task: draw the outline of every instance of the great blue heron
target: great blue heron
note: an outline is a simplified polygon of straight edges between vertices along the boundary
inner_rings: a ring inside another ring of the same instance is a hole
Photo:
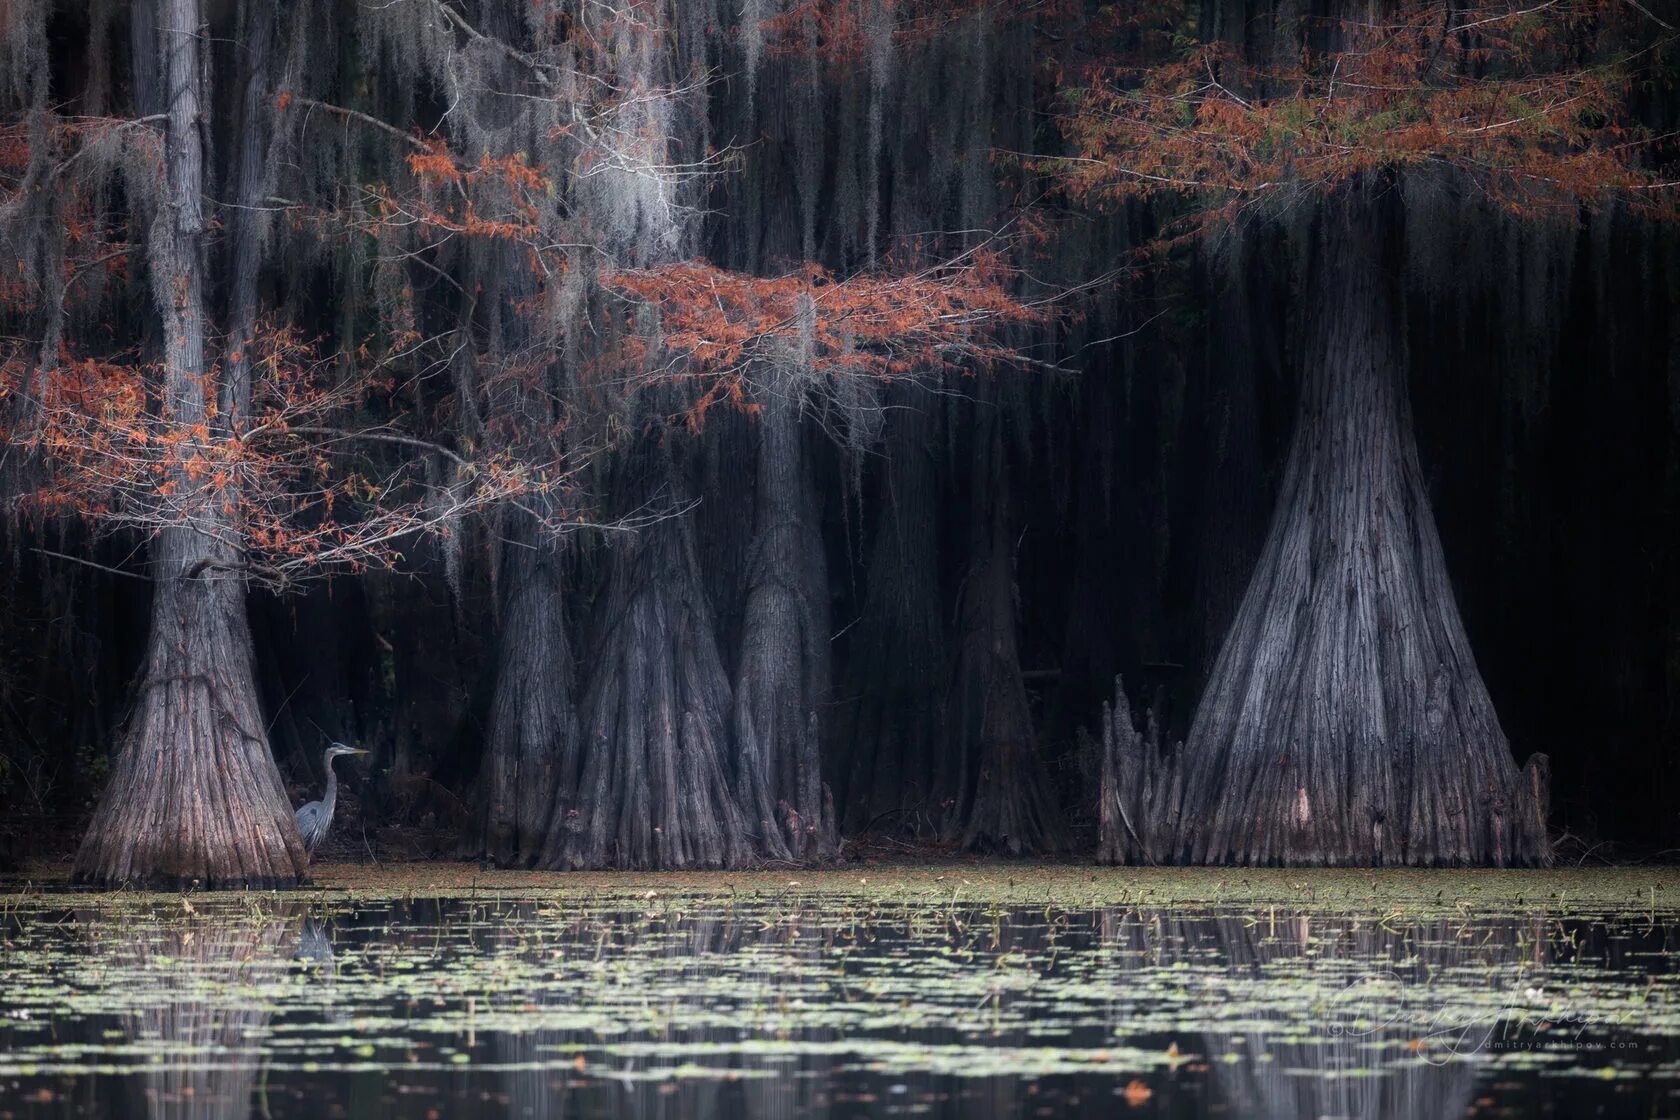
[[[334,760],[339,756],[367,754],[366,750],[351,747],[334,741],[325,751],[323,761],[327,776],[324,798],[307,803],[296,811],[296,825],[306,850],[311,855],[325,838],[329,830],[335,807],[337,791],[337,780],[333,767]]]

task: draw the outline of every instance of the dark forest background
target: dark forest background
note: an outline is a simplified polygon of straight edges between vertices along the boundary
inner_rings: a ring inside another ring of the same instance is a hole
[[[798,51],[747,59],[740,38],[722,34],[709,46],[718,76],[703,102],[711,135],[752,141],[692,224],[693,249],[722,267],[761,275],[808,255],[844,272],[875,252],[858,230],[879,225],[881,244],[927,230],[993,229],[1025,198],[1054,214],[1059,234],[1030,268],[1051,289],[1105,281],[1066,299],[1070,312],[1049,323],[1007,327],[1031,364],[896,380],[863,402],[809,401],[796,428],[826,577],[827,684],[821,699],[820,764],[841,836],[1007,848],[942,826],[940,759],[975,757],[962,714],[976,579],[995,577],[1007,600],[1016,661],[1056,823],[1027,847],[1086,855],[1095,841],[1099,758],[1089,740],[1118,677],[1173,741],[1184,737],[1267,532],[1292,429],[1304,336],[1316,313],[1303,277],[1310,213],[1217,227],[1137,263],[1166,220],[1158,205],[1090,211],[1061,202],[993,151],[1058,149],[1039,70],[1070,32],[1051,23],[970,17],[911,43],[875,71],[864,60],[825,60],[819,81]],[[1468,638],[1517,762],[1538,751],[1552,759],[1552,826],[1560,858],[1644,856],[1680,847],[1680,237],[1672,227],[1615,204],[1567,219],[1522,220],[1455,183],[1417,178],[1403,187],[1405,356],[1424,476]],[[330,574],[283,591],[253,586],[247,599],[255,671],[270,745],[295,803],[320,787],[320,750],[333,738],[372,749],[366,766],[341,766],[349,796],[337,843],[398,856],[483,853],[491,731],[508,634],[531,616],[512,590],[514,521],[492,511],[409,545],[397,570]],[[0,533],[0,850],[68,854],[101,792],[141,674],[152,608],[141,534],[13,513]],[[684,516],[723,671],[733,682],[744,664],[754,518],[774,496],[757,466],[765,416],[721,409],[664,442],[694,503]],[[615,535],[580,528],[553,552],[577,696],[613,651]],[[350,336],[341,314],[368,316],[365,276],[278,245],[265,259],[263,289],[326,337]],[[344,46],[331,82],[369,107],[406,103],[420,121],[438,110],[427,78],[378,72],[368,50]],[[55,87],[83,84],[89,13],[57,3],[46,26]],[[350,44],[371,33],[351,3],[315,2],[320,41]],[[145,296],[117,297],[90,315],[147,334]],[[1677,125],[1672,90],[1634,109],[1656,131]],[[420,394],[442,402],[460,389],[449,372],[420,375]],[[237,137],[237,98],[216,100],[220,134]],[[109,58],[112,89],[134,81],[120,51]],[[211,18],[242,26],[250,15],[211,3]],[[237,76],[241,64],[218,46],[217,73]],[[864,153],[872,112],[880,115],[878,149]]]

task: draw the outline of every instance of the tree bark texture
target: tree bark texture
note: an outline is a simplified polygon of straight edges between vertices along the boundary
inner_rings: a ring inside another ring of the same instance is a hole
[[[1058,850],[1066,844],[1064,826],[1040,755],[1017,650],[1012,507],[1002,421],[995,391],[976,404],[970,559],[959,602],[958,654],[951,713],[960,758],[969,769],[959,788],[966,810],[961,817],[961,842],[966,849],[1020,855]]]
[[[277,10],[261,0],[242,4],[240,27],[244,39],[242,57],[248,59],[249,70],[241,102],[232,185],[234,207],[229,208],[225,221],[228,226],[226,276],[230,333],[220,407],[221,421],[231,428],[248,418],[252,388],[251,369],[258,314],[258,281],[263,252],[264,223],[267,217],[268,176],[266,172],[272,120],[270,67]]]
[[[669,516],[615,541],[605,602],[585,697],[578,755],[563,764],[560,785],[539,865],[550,869],[664,869],[738,867],[751,859],[751,841],[728,774],[731,689],[717,650],[711,610],[699,573],[688,517],[679,500]],[[665,448],[645,447],[634,453],[641,462],[618,485],[643,497],[659,489],[649,479],[676,479]]]
[[[1097,862],[1105,864],[1160,864],[1171,860],[1170,844],[1177,806],[1182,794],[1182,743],[1169,754],[1163,753],[1160,723],[1153,708],[1147,713],[1143,729],[1138,728],[1122,682],[1116,678],[1114,699],[1102,708]]]
[[[832,798],[821,774],[821,718],[829,700],[830,644],[827,571],[814,491],[805,457],[797,386],[770,392],[759,422],[756,517],[734,698],[734,769],[741,806],[765,856],[787,860],[826,859],[836,854],[838,843]]]
[[[77,879],[108,885],[243,887],[287,885],[302,879],[307,863],[259,712],[242,584],[233,573],[237,558],[217,540],[226,501],[177,466],[174,481],[187,504],[181,523],[161,529],[152,544],[151,566],[155,583],[148,648],[132,713],[106,789],[76,858]],[[155,299],[163,315],[164,369],[161,406],[165,420],[185,430],[207,422],[210,386],[205,360],[202,76],[198,44],[201,23],[198,0],[159,0],[158,19],[166,92],[165,194],[149,240],[149,262]]]
[[[1542,756],[1518,771],[1474,661],[1457,608],[1422,477],[1407,394],[1403,323],[1394,274],[1393,227],[1375,208],[1344,202],[1326,206],[1310,271],[1303,381],[1294,436],[1269,534],[1190,731],[1173,855],[1189,862],[1256,864],[1542,864],[1549,861]]]
[[[554,542],[545,538],[528,514],[511,513],[503,567],[504,599],[495,686],[486,738],[482,853],[500,866],[530,866],[541,852],[563,761],[577,756],[578,726],[573,687],[573,661],[563,613],[561,555]]]
[[[845,676],[845,721],[841,735],[845,771],[843,810],[847,831],[859,831],[890,821],[898,830],[917,835],[934,834],[944,826],[950,807],[940,804],[942,764],[949,756],[943,700],[948,690],[949,643],[942,618],[937,532],[940,516],[935,455],[939,399],[922,386],[899,383],[888,390],[877,526],[869,557],[863,605]]]

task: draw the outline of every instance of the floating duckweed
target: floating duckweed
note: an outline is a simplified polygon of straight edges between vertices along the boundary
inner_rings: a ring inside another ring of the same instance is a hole
[[[1071,1110],[1071,1100],[1168,1104],[1178,1096],[1232,1113],[1320,1111],[1435,1116],[1569,1099],[1582,1110],[1615,1097],[1613,1111],[1672,1112],[1680,1067],[1680,893],[1665,887],[1668,871],[1327,873],[957,866],[931,869],[775,874],[548,875],[440,870],[430,888],[418,871],[331,870],[308,892],[194,897],[190,912],[175,895],[16,893],[0,896],[0,1077],[11,1094],[88,1078],[96,1102],[127,1078],[240,1110],[377,1076],[385,1112],[416,1116],[474,1102],[578,1096],[583,1113],[614,1106],[624,1094],[676,1095],[671,1111],[818,1114],[855,1103],[905,1097],[906,1110],[963,1114],[985,1101],[1015,1101],[1003,1110]],[[716,1096],[776,1079],[778,1096]]]

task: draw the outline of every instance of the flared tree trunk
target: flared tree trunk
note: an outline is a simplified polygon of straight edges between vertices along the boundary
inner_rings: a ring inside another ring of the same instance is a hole
[[[850,652],[844,686],[846,720],[840,740],[845,744],[843,816],[848,833],[885,825],[917,835],[939,832],[954,806],[941,805],[940,766],[950,755],[944,704],[949,678],[949,645],[942,616],[937,542],[939,517],[935,424],[940,398],[912,382],[889,388],[878,523],[868,565],[865,599]]]
[[[582,732],[576,758],[565,760],[539,865],[549,869],[665,869],[738,867],[752,857],[749,831],[728,775],[731,689],[717,651],[710,605],[701,581],[687,514],[677,500],[666,519],[614,539],[611,572],[583,706]],[[653,445],[657,436],[648,436],[613,488],[629,500],[628,509],[644,508],[655,493],[680,494],[666,450]]]
[[[194,528],[166,528],[153,545],[154,593],[148,649],[130,720],[104,793],[75,859],[76,878],[88,883],[155,887],[250,888],[293,885],[302,879],[308,862],[267,740],[256,694],[242,588]]]
[[[1196,603],[1188,666],[1192,695],[1199,695],[1228,634],[1264,542],[1276,497],[1274,491],[1291,431],[1295,385],[1279,327],[1288,321],[1288,306],[1280,295],[1288,286],[1271,281],[1266,271],[1268,258],[1288,258],[1281,237],[1266,236],[1258,225],[1225,254],[1211,252],[1205,297],[1213,309],[1197,379],[1188,389],[1200,424],[1192,441],[1207,449],[1195,471],[1190,552]]]
[[[1407,364],[1394,246],[1398,224],[1392,211],[1344,199],[1326,205],[1311,264],[1302,388],[1293,440],[1267,542],[1214,669],[1187,742],[1174,854],[1191,862],[1258,864],[1541,864],[1549,861],[1544,756],[1519,771],[1495,715],[1462,627],[1422,477],[1405,380]]]
[[[994,391],[976,407],[974,466],[970,508],[971,530],[970,563],[963,585],[959,609],[958,660],[952,698],[956,745],[966,771],[962,785],[961,841],[965,849],[1021,855],[1054,851],[1065,846],[1064,827],[1037,745],[1032,716],[1022,676],[1016,637],[1016,595],[1012,504],[1000,408]]]
[[[487,732],[483,794],[482,854],[502,866],[529,866],[539,857],[552,811],[554,794],[564,760],[577,757],[578,731],[573,688],[573,662],[563,614],[561,556],[553,541],[544,539],[532,517],[513,511],[502,571],[505,587],[495,689]]]
[[[148,649],[131,716],[111,776],[76,858],[77,879],[108,885],[243,887],[291,885],[303,877],[307,862],[260,717],[238,561],[223,542],[226,494],[214,493],[179,467],[171,479],[183,505],[181,524],[167,525],[153,540],[151,562],[154,588]],[[160,405],[164,421],[187,434],[210,418],[205,354],[202,76],[198,46],[201,22],[198,0],[160,0],[156,21],[161,42],[166,96],[165,193],[148,248],[153,292],[163,313],[164,377]],[[190,434],[180,450],[183,463],[194,453]]]
[[[763,854],[779,859],[818,860],[834,857],[838,844],[832,800],[821,774],[821,715],[829,700],[830,669],[827,573],[814,490],[804,455],[797,386],[788,385],[771,392],[761,415],[757,471],[757,520],[752,547],[734,703],[734,770],[740,802]]]

